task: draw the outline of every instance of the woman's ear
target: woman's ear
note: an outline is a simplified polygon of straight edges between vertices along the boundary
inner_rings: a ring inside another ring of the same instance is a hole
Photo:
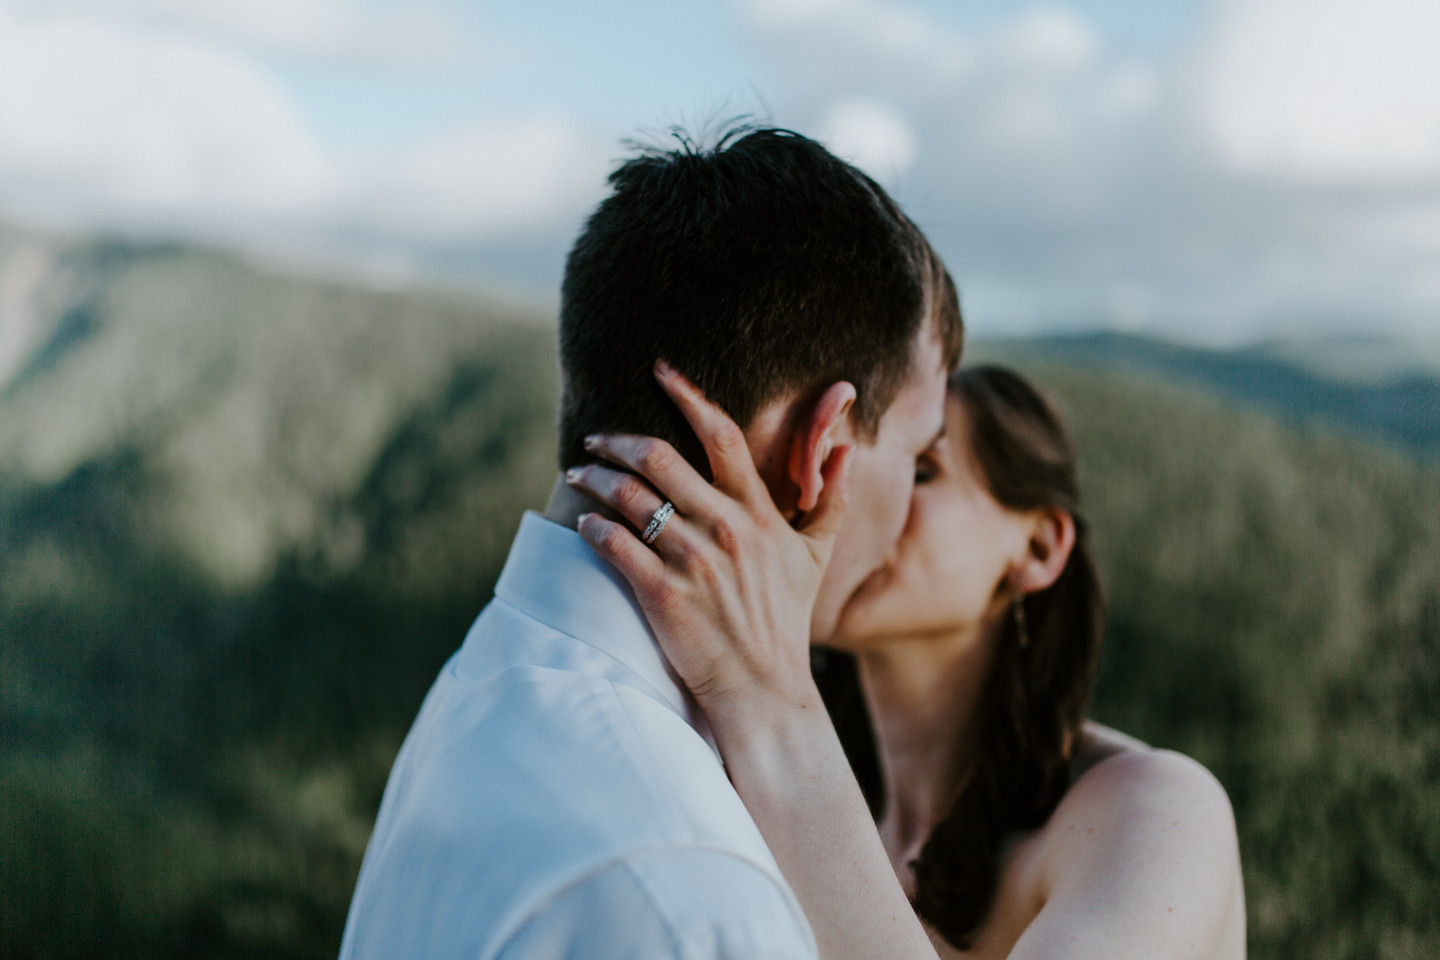
[[[787,465],[789,478],[799,491],[795,507],[802,513],[814,509],[824,487],[823,468],[832,451],[841,444],[853,442],[849,414],[857,395],[854,385],[844,380],[831,385],[822,393],[808,412],[797,418]]]
[[[1012,589],[1028,594],[1045,590],[1054,584],[1066,567],[1076,540],[1076,530],[1073,517],[1068,511],[1057,508],[1046,508],[1033,513],[1034,522],[1022,561],[1012,573]]]

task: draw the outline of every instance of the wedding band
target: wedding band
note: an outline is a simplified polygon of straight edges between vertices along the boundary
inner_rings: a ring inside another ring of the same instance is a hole
[[[667,500],[656,510],[642,535],[642,541],[647,545],[653,544],[675,512],[673,504]]]

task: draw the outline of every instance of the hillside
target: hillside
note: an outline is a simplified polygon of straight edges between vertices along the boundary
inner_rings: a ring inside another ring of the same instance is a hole
[[[7,956],[192,955],[330,955],[390,758],[433,675],[485,599],[523,507],[541,504],[553,474],[555,364],[549,327],[517,309],[429,294],[388,294],[264,273],[228,255],[169,247],[106,243],[24,245],[44,265],[21,305],[35,314],[32,353],[0,391],[0,747],[6,848],[0,860],[0,952]]]
[[[522,508],[542,503],[552,476],[555,371],[551,328],[523,308],[430,292],[389,293],[269,272],[227,254],[167,246],[49,240],[0,230],[0,362],[0,449],[0,946],[4,957],[333,957],[351,886],[390,762],[430,680],[487,597]],[[1191,752],[1215,771],[1234,798],[1245,860],[1252,957],[1432,957],[1440,951],[1440,615],[1440,470],[1400,441],[1378,446],[1288,412],[1278,419],[1184,378],[1078,360],[1080,352],[1012,342],[1003,351],[1058,395],[1076,427],[1090,517],[1114,609],[1095,715],[1156,743]]]
[[[1145,337],[1116,333],[1090,333],[1013,341],[999,340],[977,343],[974,353],[1004,362],[1045,362],[1185,386],[1245,408],[1263,410],[1295,426],[1335,430],[1373,444],[1388,445],[1431,462],[1440,463],[1440,340],[1411,343],[1356,339],[1264,343],[1242,349],[1216,350],[1184,346]]]

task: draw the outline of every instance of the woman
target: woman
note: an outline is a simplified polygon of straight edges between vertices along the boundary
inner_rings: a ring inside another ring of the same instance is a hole
[[[805,543],[756,498],[754,482],[732,483],[731,499],[713,499],[710,516],[689,516],[683,556],[643,552],[624,528],[594,516],[581,523],[581,533],[631,580],[667,654],[708,714],[727,769],[810,918],[823,956],[1156,956],[1235,957],[1244,955],[1244,908],[1233,821],[1224,791],[1200,765],[1083,720],[1104,624],[1100,587],[1077,510],[1074,458],[1063,425],[1050,404],[1018,375],[996,368],[976,368],[951,378],[945,438],[921,459],[909,521],[892,560],[853,596],[830,643],[845,654],[821,656],[815,684],[797,660],[806,638],[794,636],[792,604],[815,582],[803,559],[823,565],[825,544]],[[744,470],[733,450],[711,441],[729,426],[678,374],[660,378],[707,444],[719,488]],[[702,481],[680,464],[667,477],[649,476],[661,494]],[[576,484],[599,499],[593,471]],[[822,689],[835,727],[817,710]]]

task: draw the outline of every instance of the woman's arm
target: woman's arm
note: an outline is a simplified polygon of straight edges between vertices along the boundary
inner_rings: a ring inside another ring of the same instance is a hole
[[[809,705],[771,715],[771,720],[723,721],[715,730],[732,780],[811,922],[823,958],[935,958],[936,954],[898,882],[842,748],[817,692]]]
[[[848,449],[837,450],[826,465],[819,503],[793,528],[775,508],[738,427],[680,375],[661,371],[657,375],[704,443],[716,481],[712,487],[666,444],[649,438],[614,436],[596,438],[591,451],[644,477],[674,503],[677,511],[651,549],[624,526],[592,514],[581,519],[580,534],[627,578],[668,658],[707,715],[731,778],[806,913],[824,958],[933,959],[937,956],[895,876],[809,670],[809,625],[811,610],[843,507]],[[645,529],[661,498],[632,475],[592,465],[568,473],[571,485],[622,514],[637,529]]]

